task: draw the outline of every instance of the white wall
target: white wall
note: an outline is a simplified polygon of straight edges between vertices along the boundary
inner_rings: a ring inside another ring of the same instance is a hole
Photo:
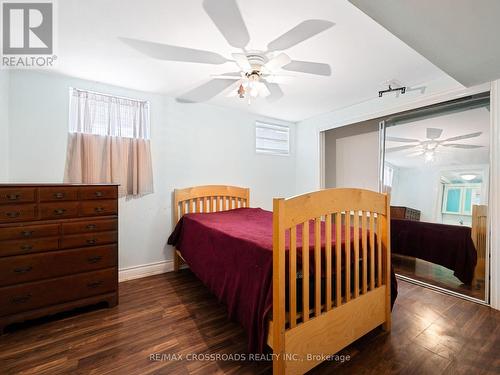
[[[374,190],[378,190],[378,164],[379,142],[378,132],[371,132],[337,139],[336,144],[336,187],[353,187]]]
[[[397,206],[404,206],[416,209],[421,211],[421,221],[432,222],[436,222],[436,214],[438,210],[440,190],[441,189],[440,180],[441,173],[439,168],[426,167],[421,168],[397,168],[394,178],[391,194],[391,204]]]
[[[0,70],[0,183],[8,181],[9,170],[8,169],[8,117],[9,119],[8,111],[9,97],[8,93],[9,89],[9,71],[5,70]]]
[[[172,249],[165,244],[172,228],[171,212],[172,189],[204,184],[228,184],[249,187],[251,191],[251,205],[271,209],[273,197],[285,197],[295,194],[295,128],[291,123],[292,153],[290,157],[262,155],[255,153],[254,115],[233,110],[202,104],[180,104],[170,97],[134,91],[57,75],[27,71],[12,71],[10,85],[10,123],[9,146],[10,182],[62,182],[65,162],[68,122],[69,86],[148,100],[151,102],[151,130],[155,193],[139,199],[120,200],[120,269],[172,259]],[[260,118],[265,121],[278,121]]]

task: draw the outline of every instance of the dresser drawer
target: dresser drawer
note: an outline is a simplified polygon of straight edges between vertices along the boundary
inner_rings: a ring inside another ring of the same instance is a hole
[[[36,198],[36,188],[23,188],[7,187],[5,188],[0,188],[0,204],[25,203],[31,202],[35,202]]]
[[[72,248],[90,246],[96,246],[105,244],[116,243],[118,240],[118,236],[117,232],[96,232],[96,233],[69,235],[62,237],[60,244],[60,248]]]
[[[62,233],[66,235],[68,234],[83,233],[95,232],[108,231],[114,231],[118,230],[118,219],[95,219],[82,222],[66,223],[62,224]]]
[[[113,186],[96,186],[94,187],[81,187],[79,193],[80,199],[86,200],[105,199],[117,199],[117,187]]]
[[[26,239],[44,237],[57,236],[59,233],[59,224],[48,224],[46,225],[38,225],[20,226],[12,227],[0,228],[0,241],[7,240],[22,239]]]
[[[55,277],[113,267],[117,266],[117,245],[99,246],[98,247],[60,251],[55,251],[44,253],[0,258],[0,286],[12,285],[31,281],[47,279]],[[53,266],[57,263],[57,267]]]
[[[97,200],[95,201],[87,201],[81,202],[80,211],[80,216],[95,216],[116,215],[118,212],[117,200]]]
[[[39,198],[40,202],[65,201],[78,200],[78,188],[60,187],[40,187],[39,190]]]
[[[89,272],[71,276],[66,276],[48,280],[21,284],[14,286],[9,286],[0,288],[0,316],[12,314],[80,299],[91,296],[114,291],[117,289],[117,272],[116,268],[110,268],[104,270]]]
[[[44,203],[40,204],[40,215],[41,219],[57,219],[74,217],[78,217],[79,206],[79,202],[55,202],[51,203]]]
[[[4,223],[24,221],[29,221],[37,219],[37,212],[36,205],[32,204],[22,204],[18,205],[0,205],[0,223]]]
[[[59,240],[56,236],[56,238],[51,238],[29,239],[25,240],[3,241],[0,242],[0,257],[15,255],[21,255],[33,253],[38,252],[56,250],[59,248]]]

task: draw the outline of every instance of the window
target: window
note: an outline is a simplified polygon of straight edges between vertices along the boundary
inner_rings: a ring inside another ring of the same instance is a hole
[[[480,193],[481,189],[479,184],[465,185],[459,184],[455,185],[451,184],[447,184],[444,189],[444,193],[442,209],[442,213],[447,214],[471,215],[472,211],[472,206],[480,203]]]
[[[70,90],[70,133],[81,133],[105,136],[113,136],[117,137],[149,139],[150,133],[150,125],[149,102],[119,97],[72,88]]]
[[[289,127],[280,125],[270,124],[260,122],[256,122],[256,152],[277,155],[289,156],[289,144],[290,140],[289,135]]]
[[[119,196],[141,196],[153,192],[153,185],[150,140],[150,124],[149,105],[147,101],[136,100],[72,88],[70,89],[69,130],[65,175],[64,180],[69,183],[106,183],[119,184]]]

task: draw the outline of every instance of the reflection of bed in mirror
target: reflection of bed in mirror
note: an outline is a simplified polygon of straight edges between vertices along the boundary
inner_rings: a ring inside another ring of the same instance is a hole
[[[486,218],[487,206],[474,205],[472,212],[472,227],[437,223],[423,222],[414,219],[398,218],[392,217],[392,212],[397,210],[401,211],[401,207],[391,208],[391,244],[393,253],[416,258],[440,265],[454,271],[454,276],[467,285],[475,285],[485,279],[486,227]]]

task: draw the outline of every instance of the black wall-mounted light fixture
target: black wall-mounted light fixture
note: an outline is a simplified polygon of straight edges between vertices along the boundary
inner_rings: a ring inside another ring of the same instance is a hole
[[[391,84],[390,86],[389,84],[388,89],[379,91],[378,94],[379,97],[381,97],[385,94],[393,92],[397,92],[398,91],[402,93],[400,94],[405,94],[407,87],[405,86],[396,88],[392,88]]]

